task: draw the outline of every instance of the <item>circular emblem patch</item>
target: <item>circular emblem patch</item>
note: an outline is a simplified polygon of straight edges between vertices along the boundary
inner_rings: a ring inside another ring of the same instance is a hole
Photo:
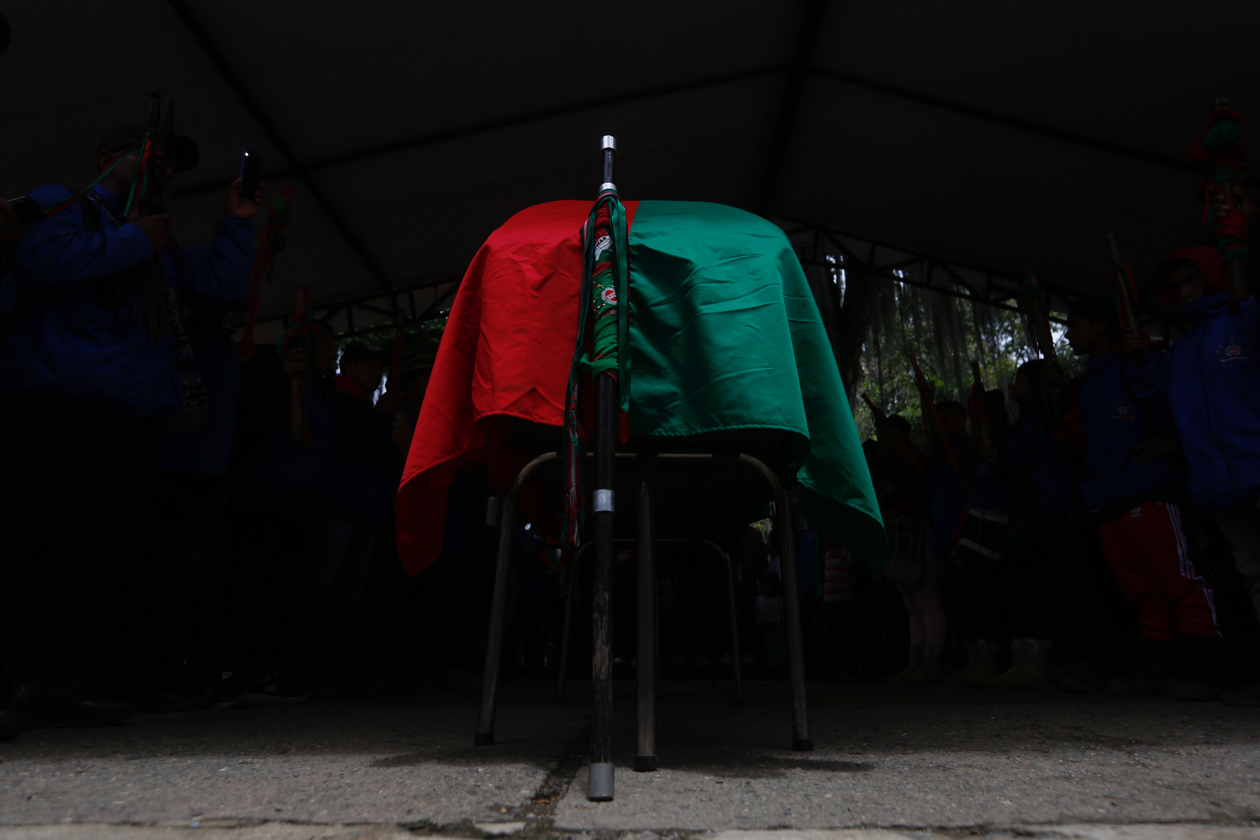
[[[1127,416],[1128,412],[1128,407],[1124,405],[1117,406],[1117,413],[1121,416]]]
[[[1236,344],[1232,344],[1224,349],[1227,356],[1233,357],[1239,355],[1242,351],[1240,347]]]
[[[610,286],[608,287],[604,287],[601,291],[601,298],[605,304],[614,305],[617,303],[617,296],[615,288]]]

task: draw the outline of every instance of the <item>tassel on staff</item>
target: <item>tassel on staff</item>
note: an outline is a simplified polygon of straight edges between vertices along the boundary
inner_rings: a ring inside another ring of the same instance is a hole
[[[1108,233],[1108,237],[1113,263],[1113,297],[1122,330],[1126,336],[1133,335],[1139,332],[1136,303],[1137,299],[1136,289],[1131,272],[1121,258],[1115,234]]]
[[[1241,137],[1241,117],[1225,99],[1217,99],[1213,106],[1207,126],[1191,148],[1189,156],[1191,161],[1205,168],[1206,180],[1200,191],[1204,200],[1203,225],[1207,222],[1212,193],[1223,194],[1229,210],[1217,223],[1217,246],[1221,261],[1225,266],[1230,316],[1241,316],[1240,303],[1251,296],[1247,268],[1250,235],[1246,221],[1234,198],[1233,186],[1247,176],[1245,157],[1250,144]]]
[[[276,254],[283,249],[285,244],[283,234],[289,220],[291,211],[290,203],[294,195],[293,188],[285,188],[273,202],[268,212],[251,271],[247,318],[240,346],[240,356],[246,360],[252,358],[255,350],[254,337],[259,301],[259,287],[263,280],[271,281]]]

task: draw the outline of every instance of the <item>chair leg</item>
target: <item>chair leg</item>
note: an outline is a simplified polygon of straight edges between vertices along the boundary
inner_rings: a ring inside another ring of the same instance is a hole
[[[785,617],[787,628],[793,723],[793,750],[808,751],[813,749],[812,741],[809,736],[805,688],[803,650],[790,505],[785,487],[779,494],[779,506],[781,510],[778,524],[780,537],[781,565],[784,575]]]
[[[705,543],[713,548],[724,568],[728,585],[728,599],[731,640],[731,648],[735,701],[737,705],[742,703],[742,672],[741,651],[739,641],[737,603],[734,570],[727,552],[715,543],[706,540]]]
[[[565,687],[566,683],[569,657],[573,609],[573,603],[575,596],[577,575],[581,559],[591,544],[587,543],[579,548],[575,554],[570,570],[564,609],[563,626],[559,664],[559,671],[555,701],[556,705],[563,705],[565,701]]]
[[[539,456],[522,468],[515,478],[504,500],[500,526],[500,533],[486,657],[478,724],[473,743],[478,746],[493,744],[499,669],[507,612],[513,525],[518,497],[523,483],[537,467],[558,457],[554,452]]]
[[[598,396],[596,451],[596,476],[593,509],[594,513],[596,565],[594,577],[593,636],[591,741],[587,798],[592,801],[611,801],[614,794],[614,769],[611,757],[611,734],[613,697],[611,637],[611,602],[614,525],[613,464],[619,405],[616,380],[606,373],[597,378]]]
[[[656,689],[655,588],[655,546],[652,530],[652,495],[650,482],[646,478],[641,481],[639,498],[638,551],[637,696],[637,749],[634,761],[634,770],[641,772],[657,770],[656,737]]]
[[[515,511],[515,497],[509,494],[500,526],[500,534],[488,640],[478,724],[473,743],[478,746],[493,744],[497,694],[497,686],[508,602],[513,519]]]

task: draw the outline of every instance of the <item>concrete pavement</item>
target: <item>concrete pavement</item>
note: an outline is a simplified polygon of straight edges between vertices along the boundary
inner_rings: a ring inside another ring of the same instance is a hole
[[[786,685],[754,682],[742,707],[731,705],[729,693],[705,683],[663,685],[658,740],[662,770],[645,775],[627,769],[634,751],[632,685],[620,686],[615,744],[617,800],[591,804],[584,797],[587,710],[581,685],[571,690],[572,706],[554,706],[546,683],[510,683],[498,719],[499,744],[471,747],[476,711],[474,694],[446,694],[138,717],[123,728],[90,730],[59,729],[25,733],[18,745],[0,745],[0,840],[350,840],[386,840],[414,833],[480,838],[498,832],[525,838],[650,838],[716,832],[719,840],[852,840],[964,833],[985,836],[1077,837],[1100,840],[1260,837],[1260,710],[1152,699],[1134,700],[995,690],[810,685],[813,753],[791,753]]]

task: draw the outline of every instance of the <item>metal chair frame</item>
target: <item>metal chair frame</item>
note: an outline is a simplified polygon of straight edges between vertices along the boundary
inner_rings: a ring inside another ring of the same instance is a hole
[[[728,586],[728,603],[731,632],[732,675],[734,684],[735,704],[741,703],[743,697],[741,655],[738,628],[738,617],[734,570],[728,553],[713,541],[703,539],[655,539],[655,545],[670,544],[674,545],[685,544],[698,545],[712,550],[725,573]],[[576,554],[570,571],[565,603],[557,689],[555,700],[557,705],[565,704],[565,686],[567,678],[572,617],[576,586],[577,568],[593,543],[589,541],[580,547]],[[650,618],[640,612],[639,621],[650,620],[654,623],[656,635],[659,642],[659,611],[656,604],[657,593],[654,567],[647,572],[649,580],[644,584],[652,594],[652,606]],[[614,545],[638,544],[638,539],[615,539]]]
[[[655,553],[652,507],[652,485],[647,471],[642,471],[639,484],[638,567],[637,702],[637,750],[633,767],[642,772],[657,768],[656,735],[657,630],[656,626]],[[764,462],[743,453],[736,456],[707,453],[657,453],[615,452],[615,460],[638,459],[684,460],[701,463],[736,459],[758,473],[768,482],[775,498],[781,549],[787,631],[794,751],[812,750],[808,727],[801,632],[792,531],[790,501],[779,478]],[[506,621],[514,523],[519,495],[524,483],[537,468],[561,457],[556,451],[537,456],[518,472],[504,498],[499,525],[500,533],[479,719],[473,742],[478,745],[493,744],[499,671]],[[589,767],[588,798],[596,802],[613,799],[613,766],[607,754],[611,736],[611,643],[607,611],[612,588],[609,573],[595,575],[595,608],[605,604],[603,620],[595,621],[593,665],[595,697],[592,708],[592,753]],[[595,532],[600,556],[611,559],[613,539],[610,522]],[[743,691],[736,649],[737,696]],[[566,599],[566,643],[570,610]],[[563,690],[564,672],[562,667],[558,692]],[[567,642],[561,661],[567,665]],[[728,577],[731,602],[735,595]]]

